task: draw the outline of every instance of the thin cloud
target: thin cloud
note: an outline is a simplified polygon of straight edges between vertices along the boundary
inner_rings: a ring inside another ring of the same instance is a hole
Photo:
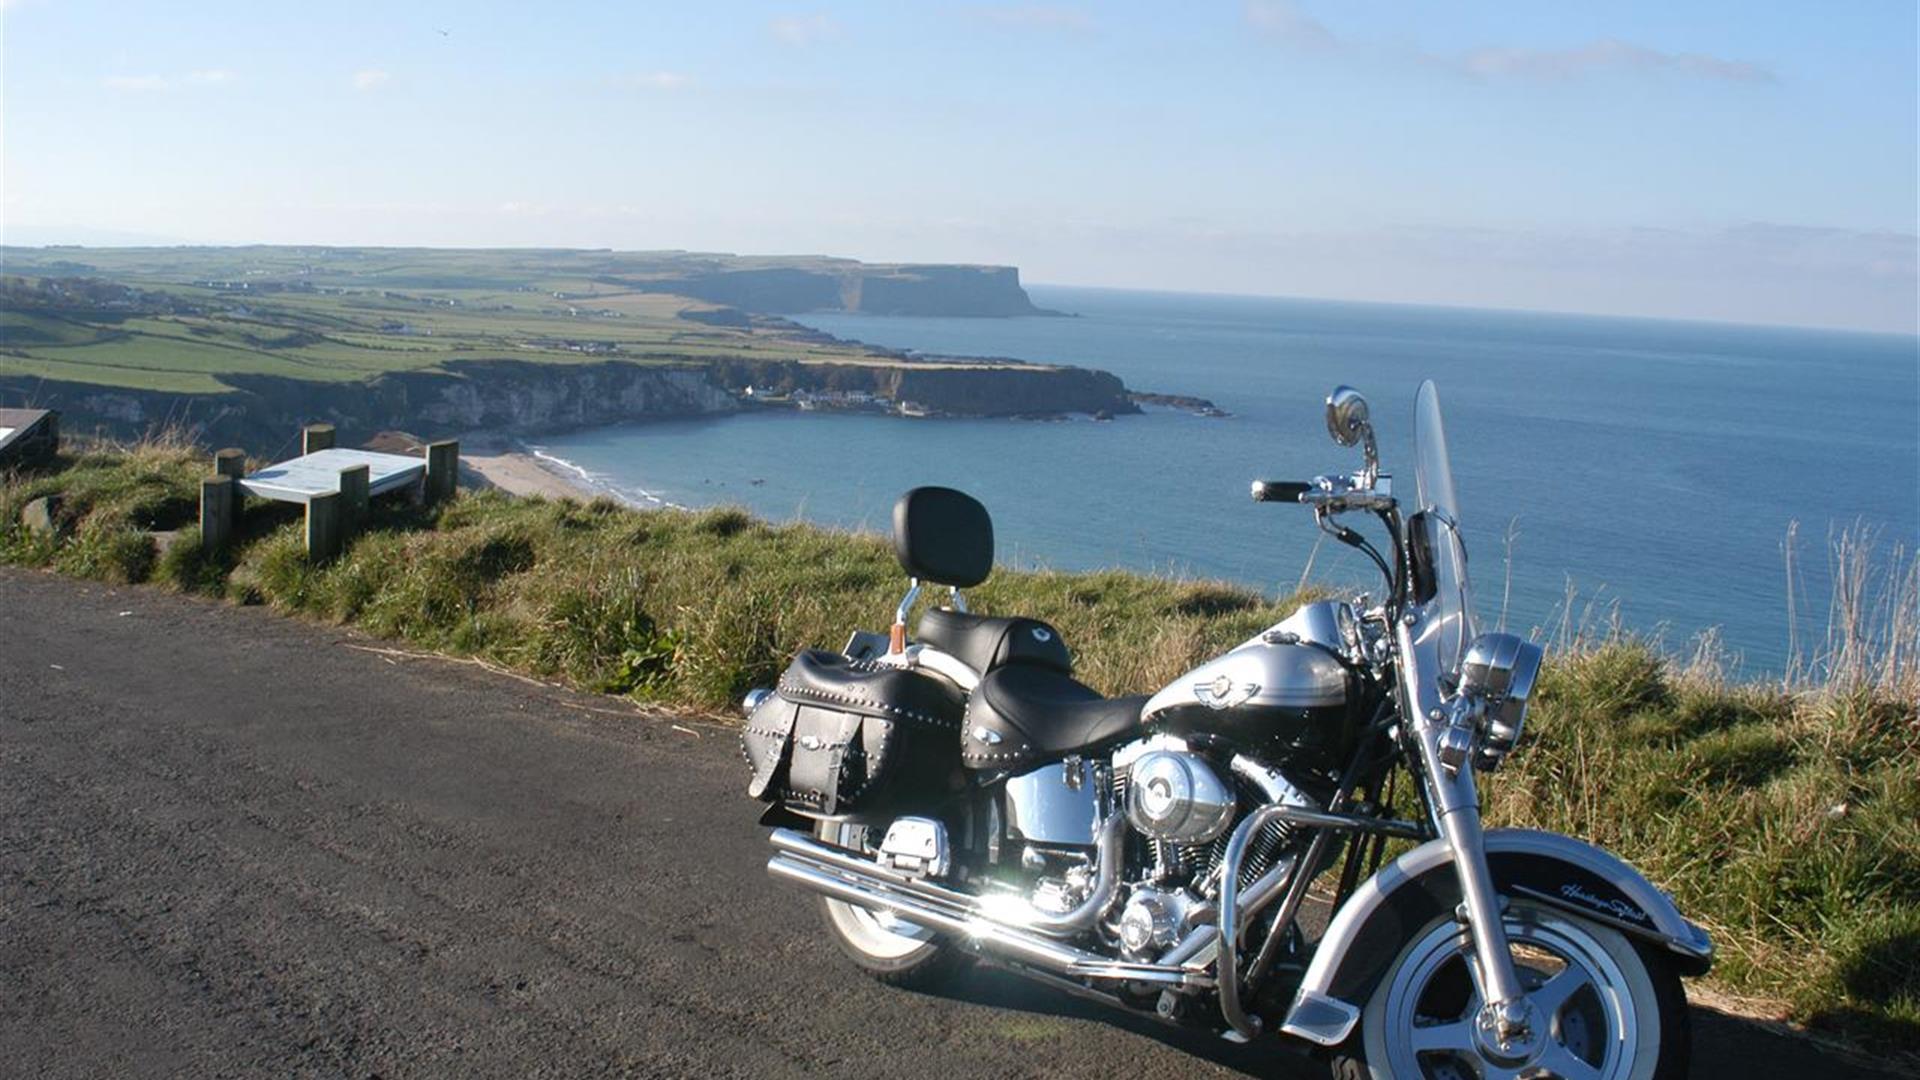
[[[197,85],[221,85],[232,81],[237,77],[234,72],[224,69],[207,69],[190,72],[185,78],[186,82]]]
[[[839,37],[839,26],[831,17],[820,13],[779,16],[768,21],[767,29],[776,39],[794,47],[804,47]]]
[[[171,84],[165,77],[154,75],[131,76],[125,75],[118,75],[105,78],[102,84],[109,89],[122,92],[141,93],[164,91],[170,88]]]
[[[1544,80],[1558,80],[1606,72],[1667,72],[1701,78],[1735,82],[1774,82],[1777,76],[1765,65],[1696,53],[1664,51],[1608,37],[1569,49],[1537,49],[1498,47],[1481,47],[1445,62],[1472,76],[1483,77],[1510,77]]]
[[[970,18],[999,27],[1016,30],[1067,32],[1084,32],[1094,29],[1096,24],[1093,16],[1083,8],[1051,5],[974,5],[963,9]]]
[[[1288,45],[1299,48],[1328,49],[1340,47],[1343,43],[1324,24],[1300,11],[1297,5],[1289,0],[1246,0],[1243,9],[1243,18],[1250,27],[1264,35]]]
[[[351,84],[356,91],[365,92],[374,90],[389,82],[391,78],[390,73],[384,70],[374,69],[362,69],[354,73],[351,77]]]

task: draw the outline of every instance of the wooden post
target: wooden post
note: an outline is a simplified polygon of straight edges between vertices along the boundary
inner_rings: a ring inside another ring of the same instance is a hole
[[[244,512],[245,494],[240,482],[244,478],[246,461],[244,450],[229,447],[219,450],[214,456],[214,470],[216,475],[230,477],[232,531],[237,532]]]
[[[426,502],[433,503],[451,497],[456,490],[458,465],[459,445],[456,440],[443,440],[427,445],[425,487]]]
[[[369,514],[370,468],[366,463],[341,469],[339,473],[339,492],[345,529],[349,533],[357,532],[364,524]]]
[[[201,546],[203,551],[210,553],[224,551],[231,543],[236,517],[234,510],[236,488],[233,478],[227,475],[216,475],[203,479],[201,486],[200,511]]]
[[[307,503],[305,521],[305,542],[310,561],[323,562],[331,560],[340,553],[343,537],[342,500],[338,491],[313,495]]]
[[[214,470],[216,475],[228,476],[237,482],[245,476],[245,452],[238,448],[226,448],[216,452],[214,456]]]
[[[335,428],[332,424],[316,423],[307,425],[302,431],[302,454],[308,454],[335,447]]]

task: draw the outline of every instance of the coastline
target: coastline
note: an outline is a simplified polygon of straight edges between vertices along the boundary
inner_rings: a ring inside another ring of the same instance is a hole
[[[473,432],[460,435],[462,467],[478,477],[484,486],[498,489],[517,496],[588,500],[605,495],[629,505],[644,505],[610,488],[595,485],[587,474],[577,471],[569,472],[558,460],[542,457],[531,448],[511,437],[489,432]]]

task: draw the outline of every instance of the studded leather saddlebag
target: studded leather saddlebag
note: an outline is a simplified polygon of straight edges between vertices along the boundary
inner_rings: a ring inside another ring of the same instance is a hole
[[[819,649],[799,653],[775,689],[752,713],[742,734],[742,750],[753,771],[748,794],[812,817],[856,817],[914,803],[924,806],[943,797],[959,769],[959,731],[966,698],[956,685],[936,674],[887,667]]]

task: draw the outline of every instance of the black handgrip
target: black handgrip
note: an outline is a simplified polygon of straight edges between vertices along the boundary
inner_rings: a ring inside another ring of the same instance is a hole
[[[1273,502],[1298,503],[1303,495],[1314,489],[1312,483],[1292,481],[1255,481],[1252,486],[1252,498],[1258,502]]]

